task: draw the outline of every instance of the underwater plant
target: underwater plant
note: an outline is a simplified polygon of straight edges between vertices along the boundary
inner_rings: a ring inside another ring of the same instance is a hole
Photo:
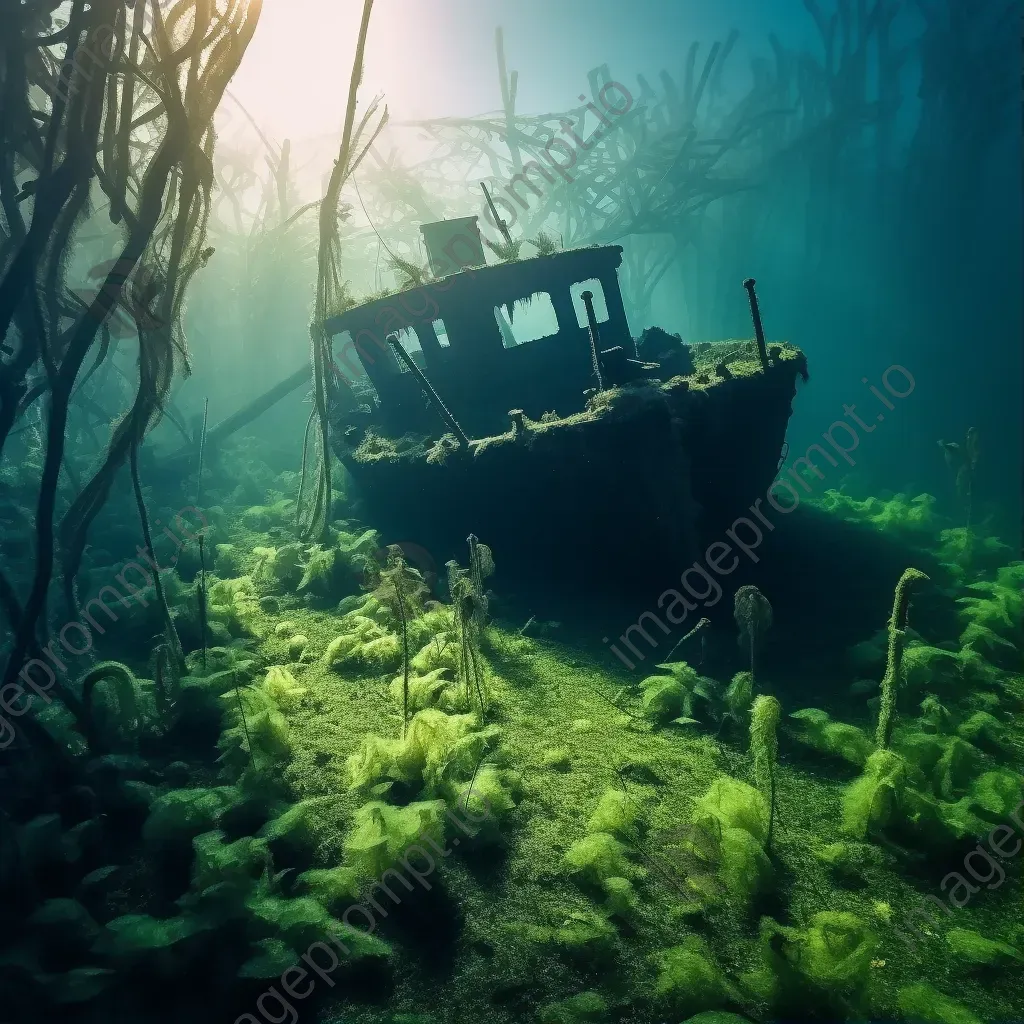
[[[318,230],[317,279],[313,313],[311,318],[313,403],[303,439],[299,487],[296,502],[296,524],[300,538],[310,543],[326,539],[334,496],[332,457],[330,444],[331,414],[337,409],[352,409],[358,407],[356,396],[342,374],[332,373],[333,359],[332,344],[326,326],[330,313],[344,302],[347,290],[341,270],[342,248],[340,206],[342,188],[355,172],[388,120],[387,108],[377,117],[380,101],[375,99],[357,121],[358,90],[362,77],[373,0],[364,0],[352,63],[341,140],[319,208]],[[307,490],[309,471],[309,439],[315,424],[315,482],[311,496]]]
[[[891,740],[903,653],[905,643],[911,591],[922,583],[928,581],[928,577],[917,569],[909,568],[901,576],[896,588],[892,613],[888,625],[888,647],[886,667],[881,686],[881,700],[876,735],[876,743],[881,750],[887,748]]]
[[[702,617],[694,628],[685,634],[673,647],[664,658],[665,662],[668,663],[672,662],[672,657],[680,646],[699,636],[701,640],[701,659],[697,666],[703,665],[704,655],[704,650],[707,631],[711,624],[709,619]]]
[[[430,282],[431,276],[429,267],[419,265],[412,260],[390,252],[386,261],[388,266],[395,274],[398,281],[399,288],[403,290],[422,286]]]
[[[969,427],[963,443],[940,440],[936,442],[943,452],[947,466],[954,475],[956,489],[965,506],[965,528],[969,531],[971,527],[974,477],[979,457],[979,433],[976,427]]]
[[[205,536],[206,528],[199,530],[198,541],[200,568],[196,583],[196,592],[202,654],[202,665],[206,667],[208,631],[207,613],[208,607],[207,574],[205,552]],[[201,507],[201,502],[203,475],[203,465],[206,446],[209,409],[209,398],[205,399],[204,412],[199,444],[195,508]]]
[[[558,251],[559,245],[558,241],[550,233],[541,230],[535,237],[530,240],[537,250],[538,255],[543,256],[551,255]]]
[[[94,699],[95,688],[100,682],[108,681],[114,691],[116,704],[118,725],[126,733],[130,733],[138,726],[138,684],[134,674],[126,665],[113,661],[107,661],[96,664],[81,677],[76,688],[81,693],[82,719],[82,729],[91,753],[103,752],[103,746],[95,720]]]
[[[493,253],[497,256],[500,261],[505,263],[519,261],[524,240],[520,239],[507,238],[496,242],[486,237],[484,240]]]
[[[851,724],[833,721],[828,713],[821,709],[807,708],[791,713],[789,718],[796,722],[795,738],[820,753],[843,760],[861,768],[875,748],[871,738],[862,730]]]
[[[727,687],[724,697],[724,709],[719,726],[719,734],[727,721],[731,721],[734,726],[746,731],[749,726],[750,711],[754,697],[754,682],[752,674],[746,670],[735,674]]]
[[[743,997],[714,960],[706,940],[696,935],[684,936],[680,944],[656,954],[655,958],[659,971],[654,990],[656,996],[677,1014],[694,1014],[741,1003]]]
[[[687,725],[697,723],[695,703],[700,700],[709,705],[717,700],[717,695],[712,688],[713,681],[701,676],[684,661],[660,664],[656,666],[663,674],[648,676],[639,683],[643,693],[643,708],[645,716],[660,725],[670,721],[676,724]]]
[[[407,565],[400,546],[392,545],[387,549],[387,565],[370,574],[367,586],[372,589],[372,596],[396,615],[401,627],[403,678],[403,737],[408,727],[409,715],[409,689],[410,669],[409,618],[422,610],[423,601],[430,591],[418,570]]]
[[[762,968],[748,976],[752,988],[767,999],[789,1019],[791,1014],[818,1010],[828,1019],[860,1019],[864,1014],[861,1006],[870,975],[878,938],[866,922],[853,913],[842,911],[821,911],[812,916],[805,927],[786,927],[769,918],[762,919],[760,940],[763,963]]]
[[[902,804],[907,784],[908,768],[903,758],[889,749],[879,748],[868,757],[863,775],[849,786],[844,798],[843,811],[843,829],[856,839],[864,839],[878,834],[897,819],[902,809]]]
[[[776,806],[776,775],[778,752],[778,744],[776,732],[781,716],[781,706],[775,697],[768,695],[759,695],[754,700],[751,710],[750,739],[750,752],[754,762],[754,773],[758,786],[768,799],[769,815],[765,846],[766,851],[770,851]]]
[[[766,635],[772,624],[772,609],[770,604],[757,587],[748,585],[738,588],[734,598],[734,617],[740,629],[739,644],[749,651],[749,668],[752,684],[755,678],[755,651],[763,642]]]
[[[207,579],[205,556],[204,535],[200,532],[199,539],[200,570],[196,583],[197,608],[200,628],[202,657],[203,667],[206,667],[208,631],[208,602]]]
[[[486,706],[483,689],[483,673],[480,643],[487,618],[488,599],[483,586],[484,580],[493,573],[494,565],[490,549],[471,534],[468,539],[470,554],[470,568],[462,569],[454,560],[447,562],[449,591],[454,610],[457,637],[459,645],[459,676],[471,700],[475,690],[482,715]]]
[[[1017,561],[998,569],[995,581],[981,581],[968,586],[969,596],[958,598],[956,602],[962,606],[961,617],[969,624],[988,629],[1018,646],[1024,641],[1024,562]]]

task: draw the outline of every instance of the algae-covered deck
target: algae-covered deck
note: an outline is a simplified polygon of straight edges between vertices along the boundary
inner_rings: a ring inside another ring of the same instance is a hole
[[[374,428],[336,439],[336,451],[355,478],[375,524],[389,541],[409,541],[434,553],[439,563],[458,552],[468,532],[476,532],[505,557],[503,575],[526,583],[538,580],[591,592],[644,593],[664,574],[664,564],[685,566],[754,499],[765,494],[777,471],[798,378],[807,373],[803,352],[788,345],[772,345],[770,365],[763,369],[754,342],[728,342],[693,346],[693,372],[663,381],[652,379],[593,393],[578,412],[532,418],[518,410],[504,416],[504,429],[463,445],[437,421],[433,430],[389,434]],[[638,559],[638,545],[658,553],[658,559]]]

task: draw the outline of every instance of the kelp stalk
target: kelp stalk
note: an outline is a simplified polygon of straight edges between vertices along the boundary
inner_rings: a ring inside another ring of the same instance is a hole
[[[886,669],[881,685],[881,701],[875,741],[880,749],[890,747],[903,651],[905,647],[907,624],[911,591],[930,577],[915,568],[908,568],[902,575],[896,587],[892,614],[888,624],[888,645]]]
[[[205,533],[200,531],[198,541],[200,560],[200,570],[197,591],[197,595],[202,652],[202,663],[205,670],[207,664],[207,613],[208,609],[207,590],[207,579],[205,557]],[[204,412],[199,451],[197,476],[196,507],[200,508],[203,465],[208,423],[209,400],[207,397],[204,404]]]
[[[362,75],[366,43],[374,0],[365,0],[353,60],[341,143],[319,211],[318,275],[314,313],[311,325],[311,357],[313,373],[312,397],[317,428],[318,477],[308,515],[300,505],[298,512],[300,537],[304,540],[320,540],[327,531],[332,497],[332,473],[330,443],[329,387],[334,384],[340,404],[356,405],[355,397],[345,381],[331,372],[332,358],[330,340],[326,332],[326,322],[345,291],[340,269],[341,249],[339,226],[339,204],[341,188],[355,170],[388,121],[386,109],[366,142],[362,139],[364,130],[377,109],[377,101],[373,103],[357,125],[355,121],[358,90]]]
[[[407,733],[409,714],[409,688],[410,664],[407,614],[399,572],[394,576],[394,584],[402,630],[403,658],[403,739]]]
[[[770,695],[760,695],[755,698],[751,710],[750,739],[750,752],[754,762],[754,775],[759,788],[766,794],[769,804],[769,820],[765,848],[770,851],[775,816],[776,800],[776,770],[778,755],[777,727],[781,717],[781,706],[778,700]]]
[[[702,634],[711,624],[709,619],[705,618],[701,618],[695,627],[682,637],[673,647],[664,659],[665,662],[671,662],[673,654],[684,644],[695,637]]]
[[[164,622],[165,630],[168,639],[170,655],[179,674],[184,675],[187,671],[184,654],[167,601],[153,543],[148,513],[141,487],[138,466],[138,454],[141,443],[137,442],[131,447],[130,458],[131,476],[144,537],[145,549],[148,553],[147,559],[152,569],[155,592]]]

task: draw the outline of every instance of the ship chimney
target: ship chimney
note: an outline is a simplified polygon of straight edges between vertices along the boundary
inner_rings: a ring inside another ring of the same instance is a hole
[[[434,278],[439,279],[469,268],[484,267],[486,263],[477,217],[472,216],[439,221],[421,225],[421,231],[427,252],[430,269]]]

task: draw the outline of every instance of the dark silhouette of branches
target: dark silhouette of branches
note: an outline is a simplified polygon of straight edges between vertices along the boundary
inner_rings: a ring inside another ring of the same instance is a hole
[[[74,608],[74,582],[89,525],[105,501],[116,473],[159,415],[176,370],[188,373],[188,355],[180,323],[185,291],[210,254],[204,242],[213,185],[213,116],[256,28],[261,0],[177,0],[164,15],[158,4],[138,3],[130,7],[118,0],[73,0],[67,24],[48,34],[61,4],[4,5],[3,117],[0,121],[0,207],[4,212],[3,263],[0,269],[0,334],[5,348],[0,364],[0,454],[30,394],[46,397],[43,461],[35,515],[36,558],[32,581],[3,677],[4,685],[17,678],[43,612],[57,557],[54,530],[59,476],[67,453],[70,405],[84,364],[99,338],[94,370],[108,355],[110,315],[119,307],[129,315],[139,339],[139,380],[134,402],[115,427],[101,465],[71,505],[61,527],[66,597]],[[68,257],[79,226],[88,219],[98,197],[105,197],[107,218],[122,237],[94,295],[74,301],[67,286]]]

